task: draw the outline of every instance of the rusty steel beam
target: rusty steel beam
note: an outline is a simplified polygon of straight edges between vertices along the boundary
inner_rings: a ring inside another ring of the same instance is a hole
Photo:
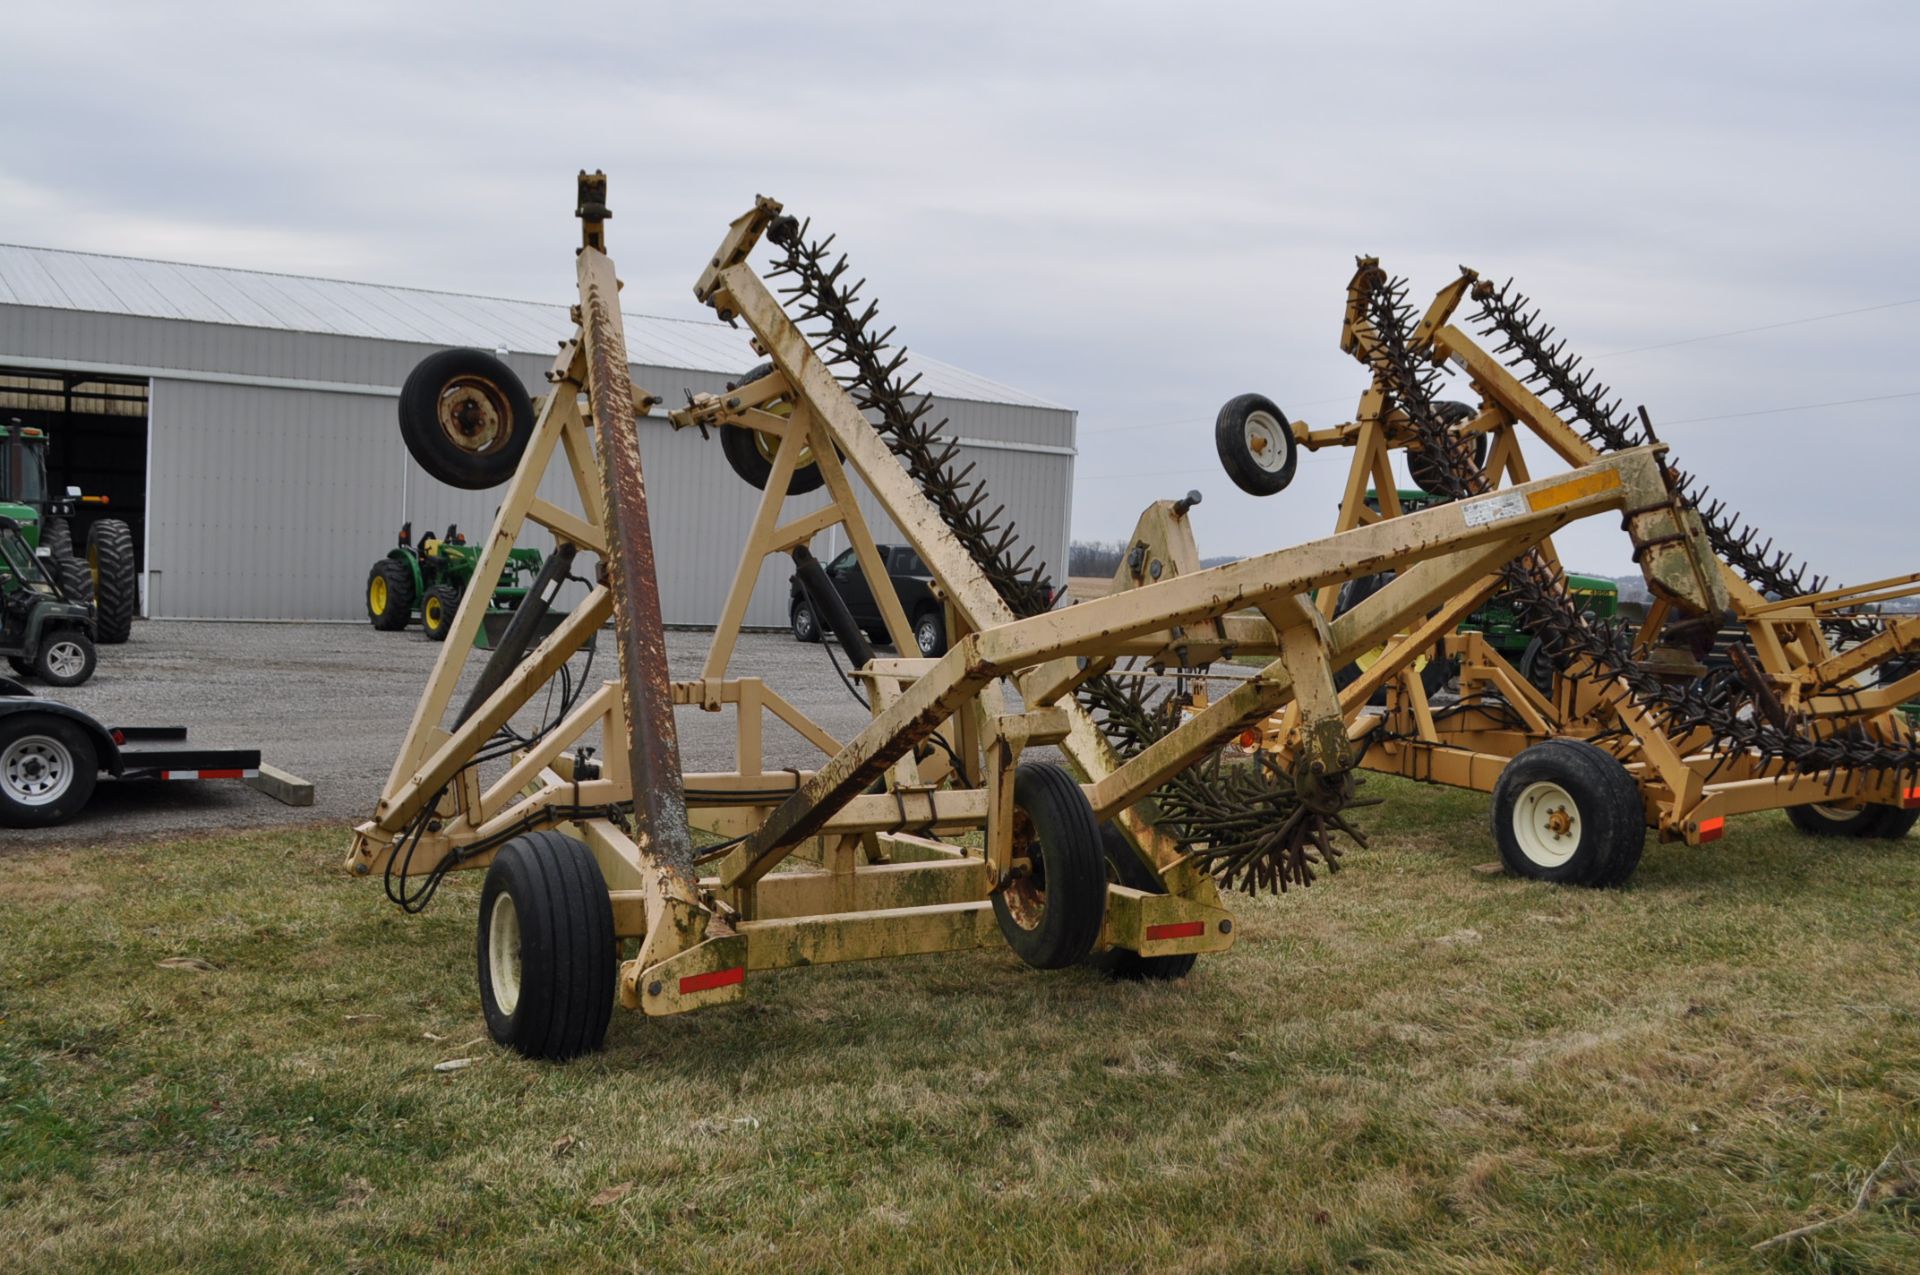
[[[583,245],[577,260],[580,295],[579,317],[585,345],[589,395],[605,511],[605,572],[612,599],[627,739],[606,743],[627,749],[633,791],[636,844],[689,885],[697,885],[668,667],[656,568],[634,412],[635,394],[630,378],[616,273],[602,249],[606,188],[604,175],[581,173],[577,213],[583,222]]]

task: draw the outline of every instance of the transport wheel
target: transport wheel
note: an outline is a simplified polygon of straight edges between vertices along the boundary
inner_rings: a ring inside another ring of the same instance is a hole
[[[790,623],[796,640],[806,643],[817,643],[822,640],[821,631],[817,619],[810,603],[804,599],[793,602],[790,614]]]
[[[947,646],[944,618],[939,612],[930,609],[921,612],[913,619],[913,627],[916,644],[922,657],[937,658],[945,653]]]
[[[1430,653],[1416,657],[1414,663],[1429,700],[1444,691],[1457,672],[1456,662],[1445,657],[1442,648],[1437,645]],[[1389,571],[1351,579],[1342,586],[1334,609],[1336,619],[1370,597],[1394,578],[1395,572]],[[1385,644],[1359,655],[1354,661],[1335,671],[1335,689],[1343,689],[1352,683],[1384,653]],[[1386,703],[1386,689],[1383,685],[1370,698],[1369,703],[1378,706]]]
[[[85,633],[77,629],[62,629],[44,638],[33,663],[33,673],[42,681],[51,686],[68,687],[84,683],[91,677],[96,665],[95,646]]]
[[[544,830],[517,835],[503,846],[486,874],[480,902],[476,949],[478,980],[489,1033],[495,1041],[529,1058],[562,1061],[602,1048],[616,994],[617,962],[612,910],[604,877],[585,843],[557,832]]]
[[[88,528],[87,557],[92,576],[95,605],[95,637],[101,644],[116,645],[128,641],[138,609],[138,571],[131,530],[126,522],[115,519],[101,519]]]
[[[1492,807],[1493,833],[1503,863],[1512,874],[1556,883],[1600,887],[1624,883],[1638,865],[1645,838],[1644,811],[1636,783],[1617,759],[1585,741],[1554,739],[1526,748],[1508,763],[1495,784]]]
[[[1017,768],[1014,786],[1014,880],[992,894],[993,907],[1001,929],[1016,954],[1031,967],[1053,969],[1077,964],[1090,954],[1103,925],[1106,900],[1106,875],[1100,833],[1084,793],[1064,768],[1048,763],[1026,763]]]
[[[1886,804],[1867,804],[1856,807],[1826,804],[1787,807],[1786,814],[1795,827],[1805,834],[1816,836],[1897,839],[1904,837],[1920,817],[1920,810],[1905,810]]]
[[[1257,496],[1273,495],[1285,489],[1292,480],[1297,464],[1297,445],[1285,414],[1266,397],[1256,394],[1243,394],[1227,401],[1217,416],[1215,433],[1216,451],[1229,478],[1242,490]]]
[[[771,475],[774,458],[780,441],[777,437],[749,428],[729,426],[721,430],[722,451],[737,475],[757,489],[764,489]],[[816,490],[824,484],[824,477],[812,458],[810,449],[802,449],[789,486],[789,494],[803,494]],[[775,371],[775,364],[765,361],[727,384],[730,391]],[[783,418],[790,418],[794,410],[794,402],[782,396],[763,404],[759,409]]]
[[[448,349],[423,358],[405,380],[398,403],[401,435],[413,459],[431,476],[458,489],[477,490],[498,486],[511,478],[534,429],[535,417],[529,395],[516,373],[496,356],[477,349]]]
[[[367,612],[373,627],[381,631],[397,631],[405,628],[410,619],[413,601],[413,587],[410,574],[403,564],[393,559],[383,558],[375,563],[369,572],[367,584]]]
[[[1087,965],[1115,979],[1137,981],[1179,979],[1190,973],[1198,959],[1194,953],[1146,957],[1128,949],[1110,948],[1087,957]],[[1165,887],[1158,875],[1146,867],[1116,824],[1101,824],[1102,847],[1108,882],[1154,894],[1165,894]]]
[[[422,628],[430,640],[437,642],[445,641],[453,625],[461,600],[461,591],[453,586],[442,584],[429,588],[423,601],[421,611]]]
[[[98,757],[94,743],[77,723],[45,713],[23,713],[0,719],[0,825],[11,827],[40,827],[61,823],[79,811],[90,797],[98,778]]]
[[[1406,453],[1409,473],[1416,486],[1429,495],[1449,497],[1444,469],[1422,450],[1410,450]],[[1456,401],[1442,401],[1434,404],[1436,413],[1447,425],[1458,425],[1472,420],[1479,414],[1472,405]],[[1476,469],[1484,469],[1490,445],[1490,434],[1479,433],[1472,436],[1473,460]]]

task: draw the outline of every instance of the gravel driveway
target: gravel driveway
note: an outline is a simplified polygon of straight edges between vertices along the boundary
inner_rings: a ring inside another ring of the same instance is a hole
[[[379,633],[364,625],[151,621],[136,625],[131,643],[101,649],[98,670],[89,684],[61,691],[26,684],[94,715],[107,724],[187,725],[190,744],[260,747],[263,760],[315,783],[315,805],[292,809],[236,782],[103,784],[83,814],[61,827],[31,831],[0,829],[0,848],[36,844],[98,844],[219,828],[314,822],[345,826],[369,816],[439,649],[418,632]],[[743,634],[729,671],[736,676],[762,676],[838,738],[846,738],[867,720],[867,713],[847,694],[821,647],[800,645],[785,633]],[[732,768],[732,714],[679,711],[684,765],[693,771]],[[814,766],[820,755],[783,726],[770,721],[766,731],[766,765]],[[702,631],[668,634],[671,674],[682,679],[698,676],[710,635]],[[594,680],[611,675],[613,656],[609,633],[602,633]],[[475,652],[467,663],[467,677],[477,676],[484,654]],[[523,714],[523,728],[538,719],[536,711]]]

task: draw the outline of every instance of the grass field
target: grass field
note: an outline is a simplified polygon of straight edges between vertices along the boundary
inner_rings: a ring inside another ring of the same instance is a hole
[[[1482,798],[1376,780],[1375,847],[1303,896],[1242,904],[1242,941],[1174,986],[1110,985],[1085,972],[1032,973],[1003,950],[756,977],[749,1005],[657,1022],[617,1012],[607,1052],[566,1068],[525,1063],[485,1042],[470,966],[475,879],[452,883],[425,917],[407,918],[337,869],[345,838],[334,832],[247,833],[186,843],[0,855],[0,1267],[23,1270],[513,1269],[1158,1271],[1920,1270],[1920,980],[1915,920],[1920,844],[1805,841],[1776,815],[1745,820],[1717,847],[1655,847],[1629,890],[1565,891],[1472,873],[1489,855]],[[1759,1254],[1756,1241],[1848,1210],[1865,1175],[1894,1147],[1907,1147],[1855,1219]]]

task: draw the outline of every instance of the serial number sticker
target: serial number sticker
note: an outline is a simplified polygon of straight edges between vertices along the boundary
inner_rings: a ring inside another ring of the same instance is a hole
[[[1467,527],[1476,527],[1520,516],[1530,512],[1526,497],[1518,492],[1504,492],[1463,504],[1462,509],[1463,519]]]

